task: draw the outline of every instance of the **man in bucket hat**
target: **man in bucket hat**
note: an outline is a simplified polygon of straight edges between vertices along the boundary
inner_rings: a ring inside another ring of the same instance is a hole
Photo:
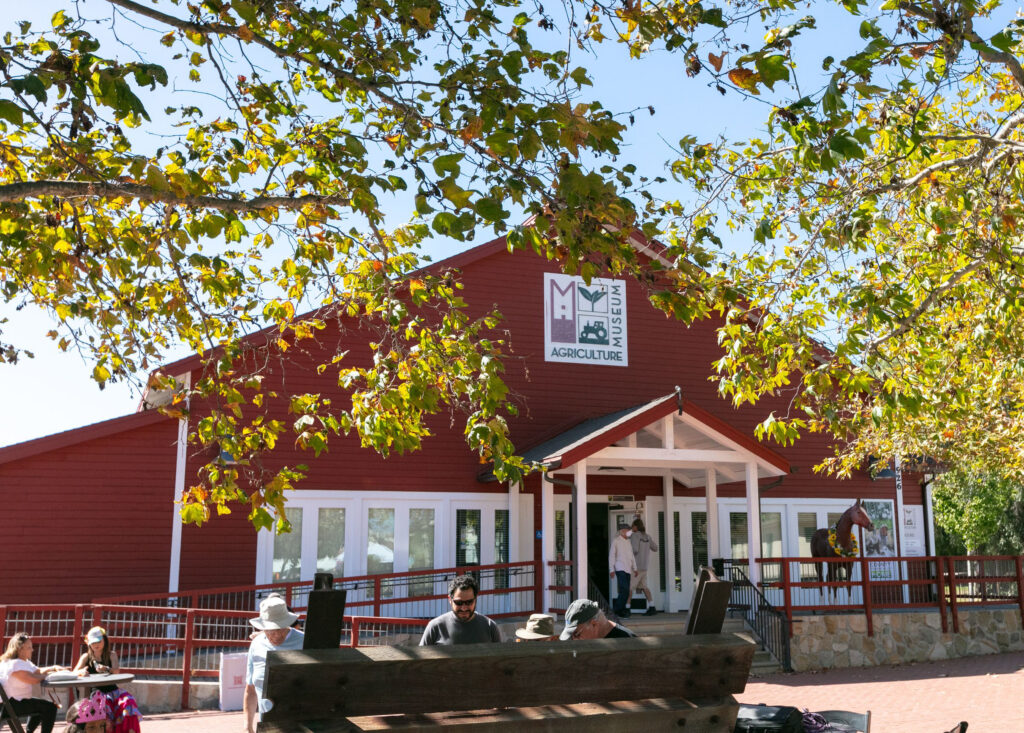
[[[556,639],[558,635],[555,629],[555,619],[552,615],[538,613],[530,616],[524,628],[516,630],[515,634],[517,638],[516,641],[526,640],[527,641],[537,640],[544,641],[552,641]]]
[[[255,733],[257,713],[261,714],[269,709],[270,705],[263,697],[267,653],[271,651],[290,650],[300,650],[303,646],[303,633],[291,628],[298,619],[298,615],[290,611],[284,599],[275,593],[260,602],[259,616],[250,620],[250,624],[260,632],[253,639],[248,650],[245,693],[243,700],[243,707],[248,733]]]
[[[582,597],[571,603],[565,614],[565,626],[560,635],[560,640],[581,640],[605,638],[624,638],[637,636],[632,631],[609,620],[601,610],[596,602]]]

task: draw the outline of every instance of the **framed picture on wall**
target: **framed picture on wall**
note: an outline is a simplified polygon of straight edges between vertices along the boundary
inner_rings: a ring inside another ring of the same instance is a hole
[[[868,557],[896,557],[895,532],[895,516],[893,500],[863,500],[862,505],[874,525],[874,531],[863,530],[863,556]],[[872,562],[869,566],[871,580],[895,580],[898,576],[896,563]]]
[[[862,505],[874,525],[874,531],[864,531],[864,557],[892,557],[896,556],[894,504],[893,500],[863,500]]]

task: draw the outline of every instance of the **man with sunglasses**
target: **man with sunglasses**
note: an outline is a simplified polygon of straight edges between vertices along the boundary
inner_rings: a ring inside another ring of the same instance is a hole
[[[498,642],[502,641],[501,633],[496,623],[488,617],[476,613],[478,586],[476,579],[470,575],[461,575],[450,581],[448,592],[451,611],[435,618],[429,622],[420,641],[420,645],[447,645]]]

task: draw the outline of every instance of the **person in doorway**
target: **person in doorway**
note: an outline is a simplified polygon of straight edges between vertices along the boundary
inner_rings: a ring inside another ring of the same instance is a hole
[[[81,656],[73,670],[82,676],[94,674],[117,674],[120,670],[118,654],[111,649],[111,642],[104,628],[96,626],[89,629],[84,640],[88,649]],[[111,733],[139,733],[141,713],[135,699],[132,694],[112,684],[96,688],[100,692],[104,694],[108,703],[113,725]]]
[[[637,572],[632,580],[629,594],[630,599],[637,590],[643,591],[648,605],[645,615],[653,615],[657,612],[653,604],[653,597],[647,581],[650,553],[658,551],[658,546],[654,539],[645,530],[645,525],[639,517],[632,522],[632,532],[630,540],[637,568]]]
[[[565,613],[565,626],[560,635],[560,640],[582,640],[608,638],[627,638],[637,636],[632,631],[608,619],[600,609],[597,603],[585,598],[574,600]]]
[[[9,698],[15,714],[19,716],[28,716],[27,733],[34,733],[38,727],[41,733],[51,733],[56,719],[57,707],[52,701],[32,697],[33,686],[41,682],[50,673],[68,669],[58,665],[42,668],[38,667],[30,660],[34,649],[31,639],[27,633],[20,632],[11,637],[5,652],[0,657],[0,683]]]
[[[418,645],[447,645],[498,642],[502,641],[501,633],[496,623],[491,619],[475,612],[479,586],[472,575],[464,575],[454,578],[449,585],[448,594],[451,611],[435,618],[429,622]]]
[[[632,578],[637,575],[637,566],[630,540],[631,530],[628,524],[620,527],[617,535],[612,543],[609,554],[609,577],[617,579],[617,595],[613,603],[613,611],[619,618],[628,618],[630,614],[629,606],[630,600],[630,588]]]
[[[260,604],[260,616],[250,620],[250,624],[262,633],[252,640],[248,651],[243,708],[247,733],[255,733],[257,718],[269,708],[268,701],[264,699],[264,685],[267,655],[270,651],[293,650],[301,650],[303,646],[304,633],[290,627],[298,620],[298,615],[289,610],[284,598],[272,596],[263,600]]]

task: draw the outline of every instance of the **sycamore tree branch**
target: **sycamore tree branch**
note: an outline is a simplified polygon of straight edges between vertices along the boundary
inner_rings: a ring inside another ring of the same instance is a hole
[[[930,292],[928,296],[909,314],[898,321],[898,327],[866,343],[866,353],[876,353],[885,342],[901,336],[909,331],[920,316],[926,312],[947,292],[957,285],[965,277],[981,268],[985,263],[984,259],[979,259],[953,273],[943,285]]]
[[[862,193],[867,196],[912,188],[933,174],[941,171],[962,166],[976,165],[984,156],[989,146],[983,144],[979,151],[966,155],[939,161],[922,169],[912,177],[905,179],[898,179],[888,184],[867,189]]]
[[[0,185],[0,202],[4,203],[45,196],[58,196],[65,199],[98,198],[130,198],[145,201],[237,212],[256,212],[271,208],[298,209],[308,205],[349,205],[351,201],[349,197],[337,195],[259,196],[252,198],[227,198],[214,196],[178,194],[171,190],[158,190],[146,185],[126,182],[99,182],[81,181],[39,180]]]
[[[473,139],[466,140],[459,131],[442,124],[436,119],[426,115],[417,107],[384,91],[380,85],[370,83],[327,59],[318,56],[315,62],[338,79],[367,94],[372,95],[394,108],[415,119],[425,127],[440,130],[452,139],[461,140],[465,146],[484,158],[489,159],[509,174],[517,177],[522,175],[522,171],[504,160],[485,145]],[[106,0],[111,4],[141,15],[186,32],[211,33],[233,37],[241,43],[254,43],[283,60],[305,64],[315,63],[301,52],[289,52],[250,29],[222,23],[200,23],[184,20],[130,0]],[[542,187],[536,193],[551,207],[559,207],[565,204]]]
[[[1020,88],[1024,89],[1024,68],[1014,54],[998,50],[989,46],[983,38],[974,31],[972,16],[965,13],[961,27],[954,27],[953,23],[957,20],[956,16],[940,16],[938,12],[927,9],[916,3],[899,0],[896,8],[925,20],[954,40],[962,40],[975,45],[981,60],[1003,66],[1012,76]]]

